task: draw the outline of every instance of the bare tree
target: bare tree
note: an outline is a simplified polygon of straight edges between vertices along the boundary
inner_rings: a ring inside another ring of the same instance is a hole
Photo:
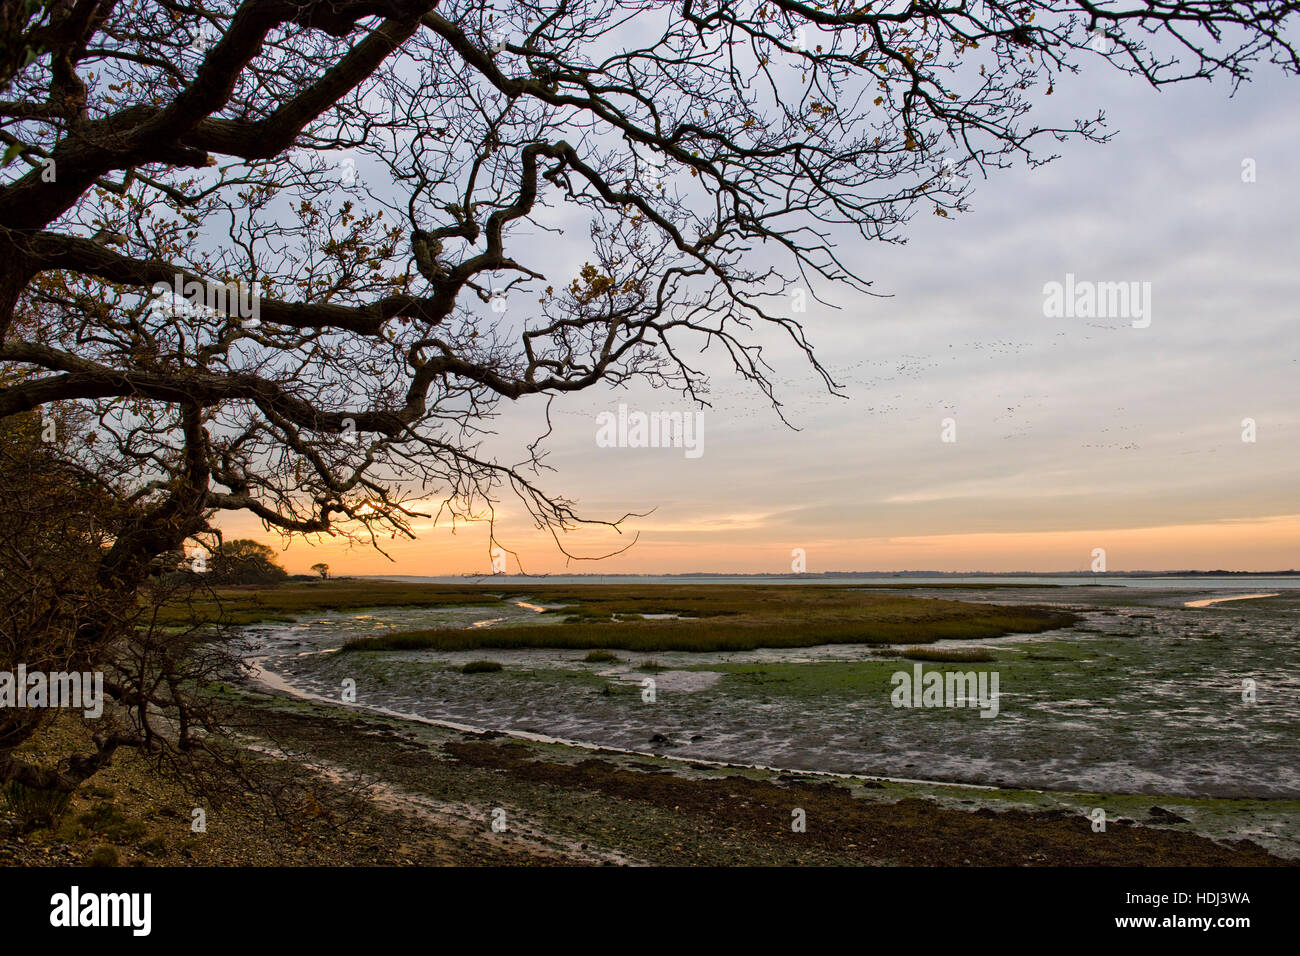
[[[6,4],[0,40],[0,315],[0,419],[67,405],[89,420],[93,442],[59,441],[58,460],[93,478],[112,501],[116,522],[93,558],[96,592],[132,596],[148,579],[151,561],[206,534],[216,512],[246,510],[285,534],[410,535],[417,499],[438,496],[440,517],[489,517],[500,493],[513,490],[555,538],[582,520],[573,503],[539,488],[540,443],[509,465],[484,455],[481,442],[499,402],[641,381],[708,402],[699,350],[714,348],[781,413],[762,345],[766,329],[787,337],[832,390],[835,385],[785,304],[793,283],[871,288],[837,252],[845,236],[895,243],[912,214],[960,212],[972,176],[1018,161],[1046,162],[1040,142],[1107,138],[1101,114],[1057,128],[1030,124],[1032,103],[1090,58],[1157,85],[1221,75],[1238,84],[1262,61],[1295,73],[1300,62],[1284,31],[1291,0],[1045,0],[930,2],[915,0],[501,0],[52,0]],[[65,625],[88,661],[134,638],[126,620],[84,605]],[[580,223],[590,253],[577,275],[544,275],[535,235]],[[492,309],[503,295],[530,308]],[[0,777],[20,773],[7,756]]]

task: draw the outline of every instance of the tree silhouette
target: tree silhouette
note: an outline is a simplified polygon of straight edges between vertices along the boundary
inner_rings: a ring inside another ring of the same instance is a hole
[[[275,559],[275,552],[269,547],[251,539],[237,539],[220,544],[208,560],[208,573],[213,583],[226,584],[268,584],[284,580],[288,575]]]
[[[789,339],[834,390],[788,303],[790,289],[835,284],[871,291],[836,250],[846,236],[897,243],[911,215],[962,211],[971,177],[1017,161],[1046,162],[1040,143],[1107,137],[1101,114],[1056,127],[1031,124],[1033,103],[1089,59],[1157,85],[1220,75],[1238,84],[1261,62],[1295,73],[1300,62],[1284,31],[1295,2],[1022,0],[949,3],[891,0],[507,0],[493,3],[422,0],[51,0],[6,4],[0,20],[0,360],[0,420],[67,405],[93,423],[94,442],[58,437],[58,456],[113,499],[114,526],[92,561],[96,592],[131,595],[147,581],[158,557],[206,535],[217,512],[247,512],[286,534],[411,535],[417,500],[436,494],[439,518],[487,517],[509,491],[555,536],[589,518],[539,486],[540,442],[506,465],[483,454],[481,440],[499,402],[639,381],[707,402],[698,351],[713,348],[781,414],[763,344],[770,330]],[[90,664],[125,633],[88,603],[68,628]],[[536,264],[538,236],[562,227],[587,262],[575,275],[545,275]]]

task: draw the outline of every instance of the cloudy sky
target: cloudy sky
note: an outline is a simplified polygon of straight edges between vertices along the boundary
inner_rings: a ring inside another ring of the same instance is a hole
[[[1105,110],[1116,139],[1107,145],[1067,142],[1046,168],[1004,170],[974,184],[970,212],[947,220],[922,214],[908,227],[907,245],[847,244],[841,254],[887,298],[818,289],[838,310],[811,303],[804,324],[822,360],[849,397],[833,398],[795,355],[781,355],[777,371],[790,430],[751,389],[722,373],[703,414],[703,454],[689,459],[682,449],[598,448],[596,416],[625,402],[631,410],[689,410],[673,394],[591,391],[556,401],[545,488],[573,499],[594,519],[649,512],[624,524],[625,534],[575,534],[565,547],[576,555],[598,555],[637,539],[631,550],[608,560],[569,562],[510,499],[498,511],[498,538],[518,553],[507,569],[531,572],[788,572],[795,547],[806,551],[807,570],[1083,570],[1102,547],[1110,570],[1181,568],[1264,570],[1300,567],[1300,332],[1296,326],[1300,81],[1265,72],[1230,100],[1226,85],[1201,83],[1158,91],[1098,70],[1056,81],[1055,117]],[[391,562],[369,549],[326,542],[295,542],[282,559],[294,572],[322,559],[340,573],[459,574],[490,569],[486,525],[448,527],[425,522],[417,542],[390,541]],[[1150,325],[1136,329],[1129,318],[1047,317],[1043,286],[1069,274],[1083,281],[1150,282]],[[506,408],[489,448],[509,462],[544,428],[541,399]],[[272,539],[248,518],[226,519],[226,534]],[[1255,442],[1243,441],[1243,419],[1254,419]],[[1246,159],[1254,161],[1256,182],[1242,182]]]

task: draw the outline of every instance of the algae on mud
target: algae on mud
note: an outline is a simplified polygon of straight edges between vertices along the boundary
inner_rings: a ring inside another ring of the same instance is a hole
[[[967,591],[965,608],[1014,612],[1059,601],[1081,620],[1075,627],[975,641],[950,640],[925,647],[945,659],[966,650],[995,660],[936,661],[926,669],[999,670],[1002,702],[996,722],[962,709],[893,710],[890,695],[893,672],[911,667],[916,640],[885,645],[854,643],[752,649],[617,651],[617,661],[583,661],[588,651],[545,640],[538,645],[477,650],[478,637],[499,638],[542,625],[557,637],[575,628],[598,627],[600,647],[609,649],[612,636],[653,628],[740,623],[736,605],[747,589],[713,585],[714,597],[673,597],[673,587],[603,588],[604,608],[587,607],[589,618],[640,598],[697,619],[563,624],[579,595],[573,588],[532,589],[532,609],[506,595],[500,604],[328,614],[287,627],[272,625],[249,629],[267,668],[286,684],[323,699],[335,696],[341,679],[356,679],[364,704],[408,716],[509,733],[520,732],[640,752],[668,748],[681,757],[799,769],[1022,787],[1140,793],[1156,796],[1294,799],[1300,790],[1293,757],[1296,718],[1292,615],[1300,600],[1274,610],[1252,601],[1210,609],[1185,608],[1183,591],[1152,590],[1136,605],[1131,595],[1104,591]],[[476,648],[337,653],[347,640],[426,627],[434,621],[475,638]],[[785,618],[796,631],[815,605],[856,600],[851,589],[789,586],[775,596],[756,591],[775,623],[780,609],[809,608]],[[1256,707],[1240,704],[1241,674],[1272,674]],[[461,665],[488,656],[506,668],[495,674],[461,676]],[[951,591],[915,600],[914,609],[948,605]],[[646,706],[640,689],[649,673],[659,690],[655,706]],[[499,623],[468,630],[488,618]]]

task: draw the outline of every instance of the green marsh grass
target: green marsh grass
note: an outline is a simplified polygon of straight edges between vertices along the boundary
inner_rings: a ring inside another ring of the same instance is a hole
[[[965,662],[989,662],[996,659],[996,655],[989,651],[978,648],[942,648],[912,647],[904,650],[901,656],[907,659],[920,661],[960,663]]]
[[[289,621],[301,615],[326,611],[342,611],[381,607],[450,607],[500,604],[502,592],[498,589],[463,586],[344,579],[337,580],[262,586],[220,587],[201,593],[197,600],[184,604],[178,602],[162,606],[159,617],[163,623],[186,623],[194,621],[234,626],[269,621]]]
[[[1068,612],[1033,606],[1003,606],[830,587],[724,585],[700,586],[538,586],[525,593],[503,595],[504,601],[525,596],[560,607],[543,613],[567,617],[565,627],[526,624],[491,628],[430,628],[356,638],[345,643],[343,651],[514,649],[529,648],[707,652],[815,646],[825,644],[925,644],[944,639],[984,639],[1012,633],[1035,633],[1072,624],[1077,619]],[[676,614],[685,619],[614,619],[618,615]]]
[[[489,628],[428,628],[352,639],[343,650],[447,650],[539,648],[583,650],[672,651],[731,651],[838,644],[926,644],[943,639],[982,639],[1013,633],[1035,633],[1074,624],[1076,618],[1068,612],[1036,606],[1006,606],[910,596],[891,589],[812,585],[549,585],[543,582],[458,585],[344,579],[215,589],[195,603],[163,607],[163,622],[196,620],[233,625],[290,619],[313,613],[387,607],[494,607],[523,598],[553,606],[542,614],[565,621],[565,627],[526,624]],[[675,619],[644,619],[651,615],[677,615]]]

